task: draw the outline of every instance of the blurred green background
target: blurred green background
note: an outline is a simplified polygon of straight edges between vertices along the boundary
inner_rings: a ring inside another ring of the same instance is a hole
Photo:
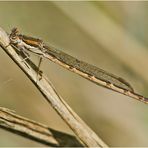
[[[135,89],[139,93],[148,96],[147,86],[148,87],[148,38],[148,2],[0,2],[0,26],[8,32],[14,27],[18,27],[23,34],[41,38],[47,43],[55,46],[67,53],[82,60],[97,66],[107,71],[120,76],[127,80]],[[98,86],[74,74],[47,60],[42,63],[42,69],[52,82],[59,93],[82,119],[110,146],[148,146],[148,106],[131,98],[125,96]],[[72,134],[74,134],[50,106],[25,75],[7,55],[1,48],[0,53],[0,106],[9,108],[16,111],[16,113],[31,119],[38,121],[47,125],[52,128]],[[37,143],[0,129],[0,146],[44,146]],[[32,54],[32,59],[37,63],[39,58]]]

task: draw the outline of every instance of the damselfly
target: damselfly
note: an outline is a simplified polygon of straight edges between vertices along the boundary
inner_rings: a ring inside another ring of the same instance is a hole
[[[36,54],[46,58],[75,73],[97,84],[107,88],[123,94],[134,98],[143,102],[148,103],[148,99],[138,94],[136,94],[130,84],[122,78],[105,71],[95,66],[91,65],[87,63],[77,59],[63,52],[62,51],[51,46],[47,46],[42,40],[24,35],[20,34],[17,28],[13,28],[11,33],[9,37],[10,39],[10,45],[12,45],[16,47],[20,50],[22,50],[25,54],[29,56],[28,51],[32,52]]]

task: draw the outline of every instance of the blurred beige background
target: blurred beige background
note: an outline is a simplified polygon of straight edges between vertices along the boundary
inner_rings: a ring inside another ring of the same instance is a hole
[[[148,97],[147,87],[148,87],[148,38],[148,2],[0,2],[0,26],[8,32],[15,26],[24,34],[41,38],[47,43],[55,46],[67,53],[82,60],[95,65],[107,71],[120,76],[127,80],[134,87],[136,91]],[[148,146],[148,106],[142,103],[130,98],[96,85],[46,60],[42,63],[42,69],[52,82],[59,93],[85,122],[110,146]],[[52,128],[72,134],[74,134],[50,106],[25,75],[5,53],[1,48],[0,53],[0,106],[9,108],[16,111],[18,114],[45,124]],[[0,146],[44,146],[37,143],[13,134],[0,129]],[[38,57],[32,54],[32,59],[38,63]]]

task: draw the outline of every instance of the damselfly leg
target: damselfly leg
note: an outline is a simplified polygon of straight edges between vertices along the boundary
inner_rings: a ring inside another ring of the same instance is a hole
[[[5,47],[6,49],[10,46],[12,46],[19,55],[21,55],[22,52],[24,56],[25,57],[20,56],[24,59],[21,60],[21,62],[24,62],[27,67],[30,68],[29,64],[25,61],[30,58],[30,55],[22,50],[23,49],[20,49],[16,46],[10,43]]]
[[[37,81],[42,79],[42,74],[43,72],[40,70],[41,64],[43,60],[43,57],[41,56],[39,57],[39,63],[38,63],[38,67],[37,67],[38,69],[37,69]],[[40,77],[39,77],[40,76]],[[38,79],[39,78],[39,79]]]

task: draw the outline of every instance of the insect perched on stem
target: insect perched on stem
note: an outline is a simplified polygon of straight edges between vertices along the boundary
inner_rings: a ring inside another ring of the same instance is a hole
[[[42,58],[40,58],[39,67],[41,63],[43,57],[48,59],[61,66],[67,69],[68,70],[73,72],[97,84],[107,88],[123,94],[131,97],[144,102],[147,103],[148,103],[148,99],[138,94],[136,94],[131,86],[127,81],[122,78],[105,71],[95,66],[89,64],[71,56],[63,52],[62,51],[51,46],[47,46],[42,40],[24,35],[20,34],[17,28],[13,28],[9,37],[10,39],[10,45],[12,45],[16,47],[25,53],[28,58],[29,56],[28,50],[29,51],[38,55]]]

